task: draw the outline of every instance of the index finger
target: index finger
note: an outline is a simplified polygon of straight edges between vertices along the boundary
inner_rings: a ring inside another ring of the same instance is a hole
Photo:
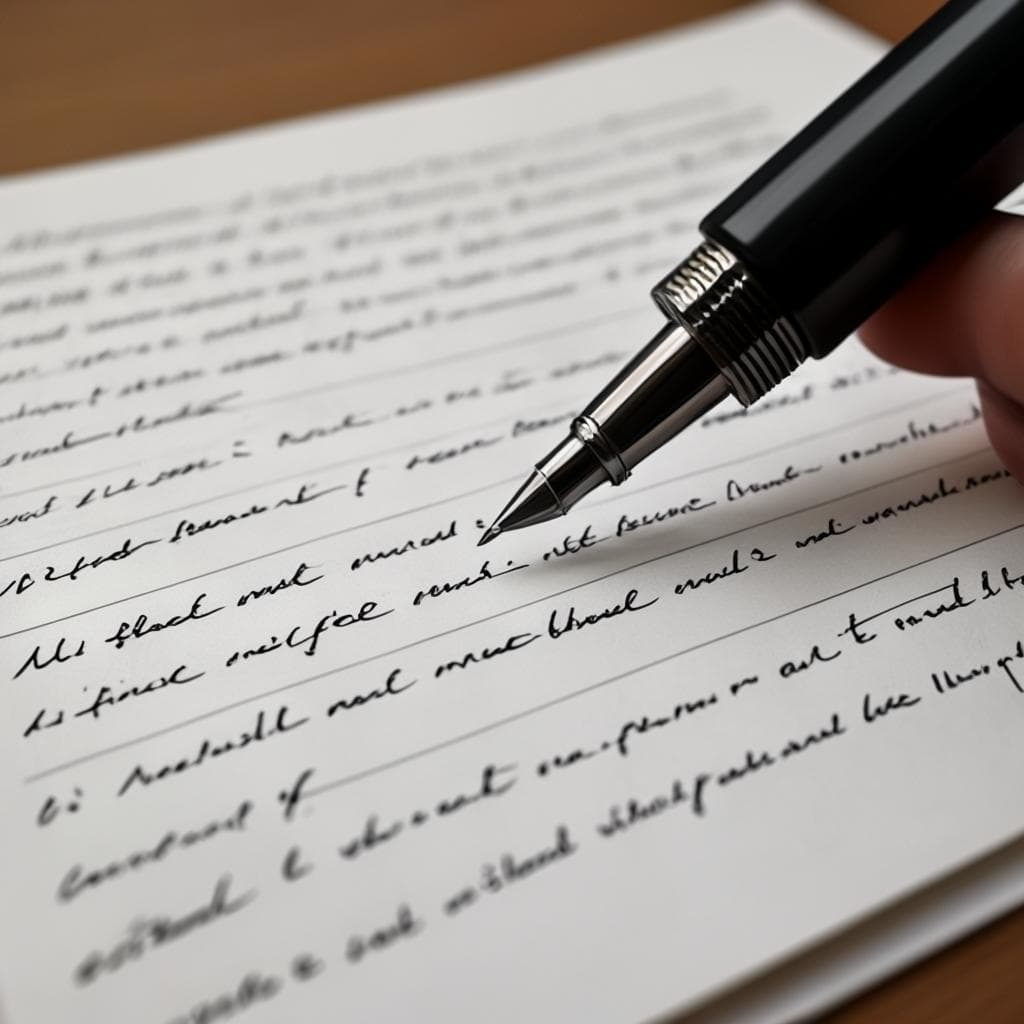
[[[860,336],[877,355],[899,366],[923,372],[948,375],[967,375],[979,378],[979,391],[991,442],[1012,472],[1024,480],[1024,218],[994,213],[985,222],[935,260],[860,329]]]

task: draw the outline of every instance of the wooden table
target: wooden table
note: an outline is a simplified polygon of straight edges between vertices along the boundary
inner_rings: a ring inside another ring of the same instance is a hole
[[[740,5],[736,0],[435,0],[177,0],[0,0],[0,175],[102,156],[487,75],[660,29]],[[827,1017],[832,1024],[1015,1022],[1024,1020],[1024,990],[1016,957],[1024,955],[1024,909],[1009,916]],[[937,0],[828,0],[828,6],[887,39],[898,39],[939,5]]]

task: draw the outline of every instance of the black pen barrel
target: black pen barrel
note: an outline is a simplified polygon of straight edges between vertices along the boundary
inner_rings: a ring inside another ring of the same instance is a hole
[[[602,482],[623,483],[634,467],[729,394],[749,407],[790,375],[809,356],[824,357],[891,296],[907,278],[1024,180],[1024,0],[952,0],[826,109],[713,210],[699,225],[706,239],[653,288],[651,295],[670,323],[614,377],[573,422],[568,436],[535,466],[535,471],[481,539],[486,543],[498,534],[561,516]]]
[[[723,201],[699,225],[704,236],[732,252],[801,336],[808,355],[824,356],[878,308],[915,271],[1024,179],[1024,0],[952,0],[836,100]]]

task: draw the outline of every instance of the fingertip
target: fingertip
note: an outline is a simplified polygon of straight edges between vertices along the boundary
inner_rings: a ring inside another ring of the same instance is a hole
[[[983,382],[979,382],[978,388],[986,429],[993,448],[1005,466],[1018,480],[1024,483],[1024,407]]]
[[[942,375],[968,375],[986,379],[1003,391],[1024,402],[1024,218],[994,213],[981,225],[935,259],[886,304],[858,331],[866,345],[884,360],[911,370]]]
[[[942,342],[945,332],[936,332],[916,295],[910,291],[909,287],[891,300],[862,325],[857,332],[858,337],[871,352],[892,365],[917,372],[939,375],[962,374],[955,352],[948,352]]]

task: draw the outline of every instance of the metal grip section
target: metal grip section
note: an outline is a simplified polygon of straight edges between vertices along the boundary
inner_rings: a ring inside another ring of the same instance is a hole
[[[738,260],[726,248],[706,240],[651,291],[653,299],[670,320],[686,328],[709,354],[741,403],[747,407],[768,392],[808,357],[803,339]]]
[[[605,435],[597,421],[585,414],[575,418],[570,426],[571,433],[576,439],[589,448],[607,474],[612,484],[616,486],[621,484],[630,476],[630,472],[617,448]]]

